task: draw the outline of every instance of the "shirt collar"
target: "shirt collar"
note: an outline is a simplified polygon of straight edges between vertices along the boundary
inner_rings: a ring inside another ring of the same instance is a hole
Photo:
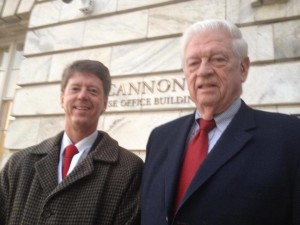
[[[77,147],[77,148],[79,152],[83,151],[87,149],[90,149],[95,141],[98,135],[98,131],[96,129],[92,134],[86,137],[74,145]],[[73,144],[72,142],[66,133],[65,131],[62,140],[62,147],[63,151],[68,145]]]
[[[218,128],[223,131],[224,131],[231,121],[235,115],[238,111],[241,105],[241,100],[242,99],[238,98],[223,112],[215,116],[214,118],[217,128]],[[201,118],[201,115],[199,111],[197,110],[196,109],[195,117],[195,121],[196,121]]]

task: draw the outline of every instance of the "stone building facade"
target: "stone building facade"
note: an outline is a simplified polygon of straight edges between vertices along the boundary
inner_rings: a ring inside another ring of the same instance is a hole
[[[238,25],[248,43],[251,66],[242,96],[243,100],[251,106],[264,110],[300,115],[300,0],[294,0],[82,0],[0,0],[1,15],[0,28],[0,59],[1,67],[0,76],[1,155],[0,164],[4,164],[7,159],[13,152],[37,143],[59,132],[64,127],[64,115],[59,103],[59,84],[63,68],[72,61],[78,59],[96,59],[108,66],[111,72],[113,84],[107,111],[101,118],[98,128],[107,132],[122,145],[144,158],[147,139],[151,130],[158,125],[193,111],[193,105],[189,98],[181,67],[179,40],[182,33],[188,26],[197,21],[210,18],[228,19]],[[7,89],[10,89],[10,96],[6,96]]]

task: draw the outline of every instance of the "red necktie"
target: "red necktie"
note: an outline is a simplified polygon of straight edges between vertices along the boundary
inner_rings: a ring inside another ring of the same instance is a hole
[[[187,149],[182,166],[180,175],[179,180],[176,199],[175,210],[177,209],[182,199],[192,180],[196,172],[204,159],[208,153],[208,135],[209,131],[215,127],[215,120],[208,120],[200,119],[200,128],[195,136],[190,142]]]
[[[62,178],[64,179],[67,175],[72,159],[74,155],[78,153],[77,147],[74,145],[68,145],[65,150],[64,160],[63,164],[62,173]]]

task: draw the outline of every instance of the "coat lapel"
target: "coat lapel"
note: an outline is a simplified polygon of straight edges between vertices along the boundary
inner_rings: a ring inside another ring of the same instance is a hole
[[[116,162],[119,156],[118,147],[118,143],[110,137],[107,133],[103,132],[99,132],[98,137],[93,146],[90,153],[88,155],[80,164],[76,166],[72,172],[67,176],[65,180],[60,183],[52,192],[49,198],[70,186],[74,184],[80,180],[94,173],[95,169],[95,164],[99,162],[101,167],[100,171],[103,182],[99,183],[99,190],[105,190],[100,185],[104,185],[106,180],[109,175],[109,169],[112,163]]]
[[[179,122],[180,126],[175,129],[171,135],[170,141],[168,145],[168,154],[166,166],[165,185],[165,202],[168,215],[172,214],[174,194],[176,191],[178,177],[180,166],[182,162],[183,155],[185,151],[186,146],[186,140],[193,122],[194,122],[194,114],[182,118],[183,122]]]
[[[50,153],[36,164],[36,170],[38,179],[45,193],[49,194],[57,185],[58,181],[57,169],[58,167],[58,155],[59,150],[54,148],[52,152]]]
[[[233,156],[239,153],[252,137],[252,134],[247,131],[254,128],[255,126],[253,111],[249,108],[243,103],[240,110],[224,132],[210,153],[202,164],[197,173],[186,194],[183,199],[182,203],[179,207],[185,203],[191,196],[195,192],[225,164],[231,160]]]
[[[88,176],[94,172],[94,161],[100,161],[104,162],[101,169],[102,176],[104,181],[109,174],[108,173],[110,164],[116,162],[118,159],[118,143],[114,140],[109,137],[109,135],[103,132],[99,132],[98,138],[93,146],[91,151],[85,159],[78,165],[74,169],[66,178],[65,180],[58,184],[58,180],[57,173],[60,142],[55,137],[53,142],[51,138],[48,144],[53,146],[43,150],[48,153],[44,158],[36,163],[36,169],[37,175],[43,189],[49,198],[53,197],[57,193],[75,183],[79,180],[83,178]],[[61,141],[62,136],[63,135],[59,135]]]
[[[60,145],[63,133],[62,132],[56,136],[45,141],[40,144],[34,149],[33,154],[35,154],[42,158],[36,162],[35,167],[37,178],[42,187],[42,188],[47,195],[57,186],[58,180],[57,168],[58,168],[59,157]]]

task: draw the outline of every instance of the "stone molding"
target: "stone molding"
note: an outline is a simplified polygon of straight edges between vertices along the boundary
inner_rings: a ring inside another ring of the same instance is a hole
[[[264,5],[270,4],[285,3],[289,1],[287,0],[251,0],[251,6],[254,7],[258,7]]]

